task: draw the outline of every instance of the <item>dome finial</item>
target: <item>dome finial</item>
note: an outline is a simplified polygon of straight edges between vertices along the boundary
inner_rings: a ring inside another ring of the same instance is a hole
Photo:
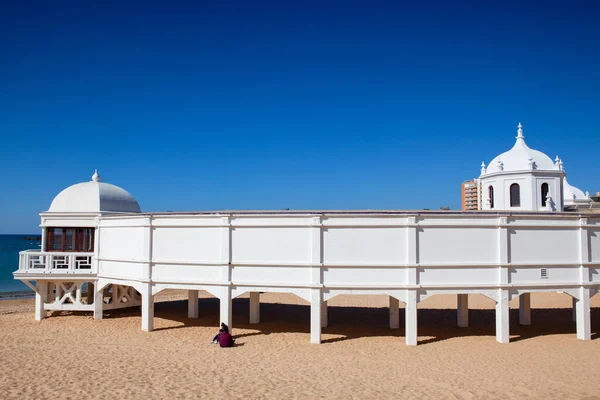
[[[520,139],[524,139],[523,132],[523,127],[521,123],[519,121],[518,128],[518,136],[515,138]]]
[[[97,171],[97,169],[95,169],[95,171],[92,177],[92,181],[97,182],[101,181],[100,180],[100,177]]]

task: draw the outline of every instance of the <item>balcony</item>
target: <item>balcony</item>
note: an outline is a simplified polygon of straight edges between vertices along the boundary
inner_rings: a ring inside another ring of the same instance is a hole
[[[88,275],[97,273],[95,263],[93,262],[94,252],[45,252],[37,250],[26,250],[19,253],[19,270],[14,273],[19,274],[67,274]]]

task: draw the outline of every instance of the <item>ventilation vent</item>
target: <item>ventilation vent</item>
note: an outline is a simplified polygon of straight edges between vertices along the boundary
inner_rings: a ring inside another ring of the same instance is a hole
[[[548,277],[548,272],[546,268],[542,268],[541,270],[540,268],[540,278],[543,279],[547,279]]]

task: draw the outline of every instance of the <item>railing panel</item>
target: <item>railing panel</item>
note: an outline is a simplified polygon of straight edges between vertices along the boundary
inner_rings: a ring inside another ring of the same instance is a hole
[[[54,252],[43,252],[36,250],[27,250],[20,253],[20,257],[19,272],[42,273],[58,273],[62,274],[67,273],[80,273],[85,274],[96,273],[93,263],[93,259],[94,253],[76,253]]]

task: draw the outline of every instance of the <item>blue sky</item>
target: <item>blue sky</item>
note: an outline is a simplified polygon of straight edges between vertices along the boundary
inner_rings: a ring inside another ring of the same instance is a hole
[[[47,209],[53,197],[65,187],[89,179],[97,167],[103,180],[121,186],[134,195],[144,211],[237,209],[385,209],[460,208],[460,182],[478,175],[480,164],[513,146],[517,123],[522,121],[528,146],[563,159],[570,183],[590,192],[600,191],[600,48],[600,7],[593,2],[445,2],[346,1],[332,2],[119,2],[19,2],[5,3],[0,14],[0,233],[38,232],[39,212]]]

